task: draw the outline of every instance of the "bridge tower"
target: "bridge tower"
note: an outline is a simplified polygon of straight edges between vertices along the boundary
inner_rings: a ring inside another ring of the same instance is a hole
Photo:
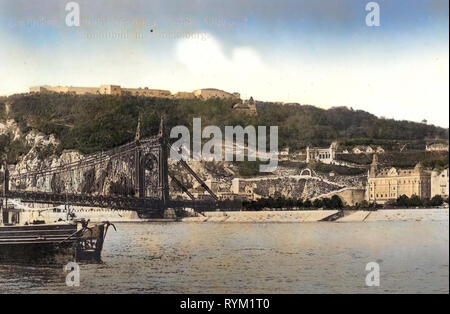
[[[163,210],[168,207],[169,197],[168,168],[168,143],[166,135],[164,118],[161,118],[160,126],[158,136],[159,145],[158,158],[158,179],[158,189],[162,207]],[[135,137],[136,147],[135,157],[136,191],[136,197],[141,198],[146,198],[145,175],[145,162],[148,156],[146,156],[141,146],[141,120],[139,119]]]
[[[141,144],[140,142],[141,138],[141,119],[139,115],[138,123],[136,131],[135,140],[136,144],[135,159],[135,166],[136,184],[135,182],[136,188],[136,197],[141,198],[145,198],[145,170],[143,162]]]
[[[159,161],[159,182],[160,194],[162,199],[164,210],[168,207],[169,197],[169,193],[168,170],[168,148],[169,148],[168,144],[164,118],[162,117],[160,122],[159,135],[160,144]]]

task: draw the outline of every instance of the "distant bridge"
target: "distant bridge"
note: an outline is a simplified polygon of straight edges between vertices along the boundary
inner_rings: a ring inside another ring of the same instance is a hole
[[[221,201],[197,174],[183,161],[178,161],[186,171],[195,178],[208,193],[210,197],[206,200],[196,200],[186,187],[176,178],[176,174],[169,174],[168,157],[171,147],[167,140],[164,122],[162,119],[158,135],[141,139],[140,125],[139,121],[134,141],[108,151],[88,156],[78,161],[64,164],[57,167],[17,173],[10,175],[6,166],[3,175],[2,202],[3,207],[7,206],[7,198],[16,198],[24,202],[60,205],[64,204],[77,206],[98,207],[117,209],[133,210],[144,216],[155,215],[161,215],[168,208],[191,208],[198,211],[241,208],[241,202],[229,201]],[[103,167],[115,173],[123,170],[124,164],[132,164],[131,170],[125,184],[128,189],[133,191],[132,195],[113,195],[106,193],[99,195],[97,191],[86,191],[79,193],[70,193],[59,188],[52,188],[52,192],[44,191],[27,191],[27,182],[37,182],[38,178],[53,177],[63,174],[69,174],[83,170],[96,169],[96,167]],[[169,190],[169,176],[173,183],[177,185],[189,196],[191,200],[171,200]],[[11,188],[11,182],[14,183],[15,188]]]

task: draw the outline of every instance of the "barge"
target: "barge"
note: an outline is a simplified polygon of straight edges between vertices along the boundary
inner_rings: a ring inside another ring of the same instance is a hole
[[[61,220],[56,222],[49,223],[44,220],[36,220],[19,224],[17,218],[20,212],[14,208],[3,209],[2,212],[3,223],[0,223],[0,262],[59,264],[76,261],[101,262],[101,253],[103,248],[103,244],[109,227],[114,225],[108,222],[95,223],[82,219],[73,219],[68,215],[69,219],[65,221]]]

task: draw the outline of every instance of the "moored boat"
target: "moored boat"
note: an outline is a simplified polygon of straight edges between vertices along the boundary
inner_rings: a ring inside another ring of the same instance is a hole
[[[50,223],[43,220],[36,220],[20,224],[14,219],[8,220],[9,217],[15,218],[14,213],[17,213],[17,209],[11,207],[7,209],[3,208],[3,222],[0,226],[0,262],[37,263],[65,263],[71,261],[85,261],[100,262],[103,245],[109,226],[115,226],[108,222],[92,223],[83,219],[74,219],[70,218],[66,221],[61,221]]]

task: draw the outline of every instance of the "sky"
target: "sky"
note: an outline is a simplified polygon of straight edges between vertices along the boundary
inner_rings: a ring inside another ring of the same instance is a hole
[[[80,26],[67,26],[66,21],[67,12],[65,0],[0,0],[0,95],[26,92],[31,85],[96,86],[103,84],[116,84],[126,87],[146,87],[173,91],[190,91],[201,88],[217,88],[232,92],[239,92],[243,98],[251,97],[263,101],[293,102],[326,108],[344,106],[367,111],[382,117],[421,122],[425,118],[429,123],[449,128],[449,0],[378,0],[380,25],[369,27],[366,23],[366,5],[371,1],[353,0],[169,0],[77,0],[80,10]]]

